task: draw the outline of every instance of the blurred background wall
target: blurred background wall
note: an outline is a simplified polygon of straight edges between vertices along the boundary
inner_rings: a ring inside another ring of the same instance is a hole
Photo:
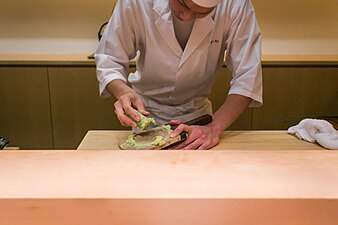
[[[97,33],[101,25],[109,19],[115,0],[102,0],[98,1],[86,0],[62,0],[56,1],[34,0],[1,0],[0,15],[0,54],[89,54],[96,50],[98,42]],[[252,0],[263,35],[263,54],[338,54],[338,0],[290,0],[278,1]]]

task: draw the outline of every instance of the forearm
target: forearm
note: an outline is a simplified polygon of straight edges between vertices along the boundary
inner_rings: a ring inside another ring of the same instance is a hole
[[[134,93],[134,90],[130,87],[123,81],[119,79],[116,79],[112,81],[106,86],[106,90],[113,96],[117,99],[121,98],[120,97],[129,93]]]
[[[251,98],[240,95],[234,94],[230,94],[227,98],[221,107],[214,113],[212,125],[218,134],[220,134],[234,122],[244,111],[248,106],[250,103],[252,99]]]

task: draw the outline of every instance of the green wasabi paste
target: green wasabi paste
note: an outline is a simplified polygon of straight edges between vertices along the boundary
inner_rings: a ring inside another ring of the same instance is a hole
[[[161,146],[165,145],[166,142],[163,136],[156,136],[155,139],[151,144],[155,146]]]
[[[169,125],[164,125],[160,126],[167,130],[170,131],[171,131],[171,125],[167,124]]]
[[[136,144],[135,138],[135,134],[131,134],[131,136],[130,134],[125,142],[127,142],[125,143],[132,145],[130,146],[135,146]]]

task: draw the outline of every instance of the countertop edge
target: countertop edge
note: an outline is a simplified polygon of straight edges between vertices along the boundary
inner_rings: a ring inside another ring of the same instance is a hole
[[[89,55],[82,54],[80,55],[34,55],[24,54],[20,55],[8,54],[0,54],[0,66],[95,66],[95,60]],[[262,55],[262,66],[294,66],[299,65],[338,66],[338,55]],[[130,66],[135,68],[135,60],[130,60]]]

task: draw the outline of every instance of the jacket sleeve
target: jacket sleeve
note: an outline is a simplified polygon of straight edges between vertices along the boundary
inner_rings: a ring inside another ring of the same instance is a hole
[[[263,104],[263,89],[262,80],[261,57],[261,33],[256,18],[253,6],[250,0],[246,0],[242,1],[234,1],[238,4],[234,6],[231,15],[231,23],[227,39],[226,64],[232,73],[233,77],[230,84],[231,85],[229,94],[237,94],[252,98],[252,101],[249,107],[256,107]]]
[[[107,84],[113,80],[120,79],[127,83],[129,63],[130,59],[133,59],[136,55],[136,47],[135,26],[136,20],[133,12],[133,8],[130,0],[117,1],[118,2],[110,19],[97,49],[95,53],[96,69],[97,78],[99,82],[99,92],[102,97],[108,97],[110,95],[106,89]]]

